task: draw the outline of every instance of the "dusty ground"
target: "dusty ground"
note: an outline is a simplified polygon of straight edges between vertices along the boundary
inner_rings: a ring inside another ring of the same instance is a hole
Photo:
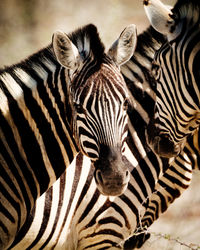
[[[135,22],[138,28],[138,34],[148,26],[148,22],[144,14],[142,0],[109,0],[105,1],[99,0],[61,0],[57,1],[53,0],[8,0],[1,0],[0,3],[1,14],[0,19],[0,67],[15,63],[50,43],[53,32],[59,29],[68,32],[80,26],[91,22],[97,25],[101,37],[108,47],[118,36],[125,26]],[[199,192],[200,184],[200,175],[198,172],[194,177],[191,187],[184,193],[180,199],[176,201],[164,215],[151,227],[151,231],[168,235],[177,240],[178,236],[181,242],[189,244],[192,243],[200,245],[200,196]],[[152,236],[142,249],[147,250],[185,250],[190,248],[181,245],[175,241],[156,236]],[[175,0],[163,1],[168,4],[173,4]]]

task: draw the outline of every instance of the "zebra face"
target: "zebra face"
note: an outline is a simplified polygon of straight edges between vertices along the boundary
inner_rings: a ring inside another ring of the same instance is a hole
[[[100,192],[106,195],[118,195],[124,192],[127,186],[129,179],[129,172],[123,160],[122,154],[124,151],[124,145],[126,140],[128,129],[128,121],[127,108],[128,92],[124,81],[117,67],[111,64],[107,64],[103,63],[98,71],[87,80],[83,88],[78,88],[76,91],[74,119],[74,126],[75,136],[81,148],[81,151],[91,159],[95,168],[95,179]]]
[[[173,61],[170,65],[167,59],[168,58],[172,58],[175,53],[174,46],[170,46],[170,50],[163,47],[161,49],[156,55],[156,63],[161,65],[158,72],[155,76],[157,84],[156,85],[156,93],[154,115],[153,119],[149,123],[147,131],[149,144],[156,153],[163,157],[169,158],[178,155],[185,145],[188,136],[194,133],[199,126],[199,117],[198,105],[196,105],[190,93],[191,88],[188,92],[185,87],[185,83],[179,79],[180,73],[185,75],[182,77],[186,77],[186,74],[182,72],[176,72],[175,66],[177,63],[173,64]],[[173,76],[172,70],[174,70],[175,75]],[[167,63],[167,64],[163,63],[164,61]]]
[[[70,79],[69,96],[72,112],[73,133],[80,151],[91,159],[95,168],[95,178],[99,191],[105,195],[119,195],[124,192],[128,184],[130,174],[124,161],[123,154],[128,128],[127,102],[128,98],[128,90],[125,82],[120,72],[119,66],[129,60],[133,53],[136,45],[136,33],[135,26],[129,25],[121,34],[118,40],[112,45],[107,54],[104,53],[104,49],[99,39],[96,29],[92,31],[92,35],[83,36],[82,42],[78,38],[78,42],[74,44],[65,34],[59,33],[55,34],[53,40],[54,50],[58,60],[64,67],[71,69],[66,71]]]
[[[112,64],[108,63],[103,63],[98,71],[96,72],[86,80],[81,88],[77,88],[74,92],[74,102],[73,129],[76,140],[77,139],[83,153],[95,161],[99,158],[101,145],[110,145],[110,147],[116,147],[120,146],[123,152],[123,145],[127,137],[128,121],[127,109],[128,93],[123,77],[122,77],[118,68]]]
[[[149,143],[155,152],[164,157],[172,157],[178,155],[184,146],[188,136],[192,134],[199,126],[200,121],[199,102],[199,98],[200,94],[197,86],[200,80],[199,74],[199,70],[196,65],[200,62],[198,54],[200,50],[199,44],[200,40],[200,35],[199,22],[200,18],[199,11],[199,4],[191,1],[185,3],[178,1],[172,11],[162,4],[156,1],[147,1],[145,9],[152,25],[160,32],[167,36],[168,42],[161,47],[157,52],[155,56],[155,60],[156,70],[152,68],[156,81],[156,97],[154,117],[150,123],[147,130]],[[162,22],[155,21],[160,19]]]
[[[158,113],[156,111],[154,116],[159,118],[155,119],[155,118],[151,120],[150,121],[147,127],[147,140],[149,145],[154,152],[162,157],[169,158],[174,157],[178,155],[182,149],[185,143],[185,140],[183,143],[183,141],[175,143],[170,135],[170,130],[163,129],[165,124],[166,123],[163,124],[160,122]]]

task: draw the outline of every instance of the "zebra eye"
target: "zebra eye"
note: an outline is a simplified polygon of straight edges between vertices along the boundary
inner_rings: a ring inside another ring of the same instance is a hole
[[[155,61],[153,62],[152,63],[152,73],[156,81],[157,80],[159,79],[160,71],[160,65],[158,65]]]
[[[75,103],[74,102],[74,106],[75,108],[77,113],[85,113],[84,110],[83,106],[81,104]]]
[[[126,112],[127,111],[129,106],[129,102],[128,99],[125,99],[125,100],[123,104],[123,108]]]

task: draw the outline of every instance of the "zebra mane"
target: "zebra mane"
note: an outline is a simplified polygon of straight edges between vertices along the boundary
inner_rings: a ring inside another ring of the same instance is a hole
[[[105,48],[99,36],[96,26],[92,24],[88,24],[88,25],[82,27],[69,34],[67,34],[70,39],[76,46],[77,47],[82,58],[84,59],[86,58],[88,54],[98,61],[101,61],[103,57]]]
[[[88,55],[93,56],[93,57],[96,61],[101,63],[101,61],[103,57],[105,48],[100,38],[96,27],[92,24],[88,24],[88,25],[82,27],[66,35],[68,35],[68,36],[71,40],[77,47],[81,56],[83,57],[83,60],[88,54],[87,52],[91,53]],[[16,68],[20,68],[28,70],[32,68],[34,66],[32,65],[37,65],[38,61],[42,62],[49,61],[53,62],[55,65],[59,65],[52,51],[52,46],[50,43],[50,45],[44,48],[29,56],[25,59],[18,63],[8,66],[3,67],[5,68],[0,68],[0,75],[5,72],[12,73]]]
[[[150,25],[147,29],[140,34],[139,35],[137,39],[137,44],[136,49],[134,55],[138,53],[143,56],[147,58],[151,61],[152,61],[152,55],[153,57],[156,49],[157,51],[160,47],[160,45],[167,41],[165,36],[162,34],[158,32],[151,26]]]
[[[173,9],[172,10],[172,11],[175,16],[175,18],[181,19],[185,18],[189,20],[191,20],[193,19],[194,21],[199,23],[200,21],[200,4],[199,0],[178,0]]]
[[[148,77],[151,77],[151,72],[152,62],[154,58],[155,52],[159,49],[161,45],[165,43],[167,40],[165,36],[158,32],[151,26],[149,26],[143,33],[139,34],[137,40],[137,44],[136,49],[133,56],[130,61],[132,61],[134,66],[133,71],[132,69],[132,74],[137,82],[143,83],[144,81],[151,82]],[[122,68],[123,68],[127,67],[126,66],[125,64]],[[128,65],[131,63],[129,62],[126,64]]]
[[[59,65],[59,64],[55,58],[54,53],[53,55],[52,50],[51,45],[50,45],[46,47],[29,56],[23,60],[22,59],[19,63],[13,64],[9,66],[5,66],[2,68],[0,68],[0,75],[7,72],[7,73],[11,73],[17,68],[26,69],[28,70],[32,68],[34,66],[32,65],[37,65],[39,60],[40,60],[40,62],[50,61],[54,63],[55,65]]]

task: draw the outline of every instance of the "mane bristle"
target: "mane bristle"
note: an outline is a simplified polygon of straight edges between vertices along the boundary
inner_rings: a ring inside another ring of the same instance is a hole
[[[197,20],[199,24],[200,20],[200,4],[199,0],[178,0],[173,9],[172,8],[173,15],[174,13],[176,17],[177,16],[178,19],[182,19],[185,18],[189,20],[195,20],[195,23]]]
[[[80,55],[84,57],[86,55],[84,54],[88,52],[92,53],[92,54],[96,60],[98,60],[102,59],[105,49],[104,45],[103,44],[100,39],[98,31],[95,25],[91,24],[89,24],[87,25],[82,27],[69,34],[68,35],[71,41],[75,44],[79,51]]]
[[[51,45],[48,46],[30,55],[26,58],[22,60],[17,63],[9,65],[10,66],[5,66],[1,68],[0,69],[0,74],[7,72],[9,73],[14,71],[16,67],[17,68],[28,68],[33,66],[31,65],[37,64],[39,57],[41,60],[42,61],[47,60],[51,60],[54,64],[58,64],[58,63],[55,58],[54,54],[52,52]]]
[[[148,63],[150,69],[151,67],[152,61],[156,50],[158,50],[162,44],[163,44],[167,41],[166,37],[162,34],[158,32],[151,26],[150,25],[147,29],[137,36],[137,44],[136,49],[132,58],[135,64],[139,65],[139,68],[141,68],[143,64],[146,65],[144,70],[147,70],[145,69],[149,67],[147,65]]]
[[[162,44],[167,41],[165,36],[162,34],[158,32],[151,26],[150,25],[147,29],[140,34],[138,36],[137,41],[136,52],[138,52],[142,55],[147,56],[151,47],[154,51],[156,49],[156,45],[159,48],[161,44]]]
[[[79,50],[80,55],[84,57],[85,53],[86,53],[85,49],[89,49],[89,52],[91,52],[95,60],[100,61],[102,60],[104,54],[105,48],[99,36],[96,26],[92,24],[88,24],[88,25],[82,27],[68,34],[67,32],[67,34],[71,40],[77,47]],[[52,46],[51,44],[46,47],[29,56],[23,60],[22,60],[18,63],[7,66],[0,68],[0,74],[7,72],[11,72],[17,68],[31,68],[33,64],[37,64],[39,58],[42,59],[41,61],[45,60],[49,58],[54,64],[58,64],[57,60],[52,52]]]

